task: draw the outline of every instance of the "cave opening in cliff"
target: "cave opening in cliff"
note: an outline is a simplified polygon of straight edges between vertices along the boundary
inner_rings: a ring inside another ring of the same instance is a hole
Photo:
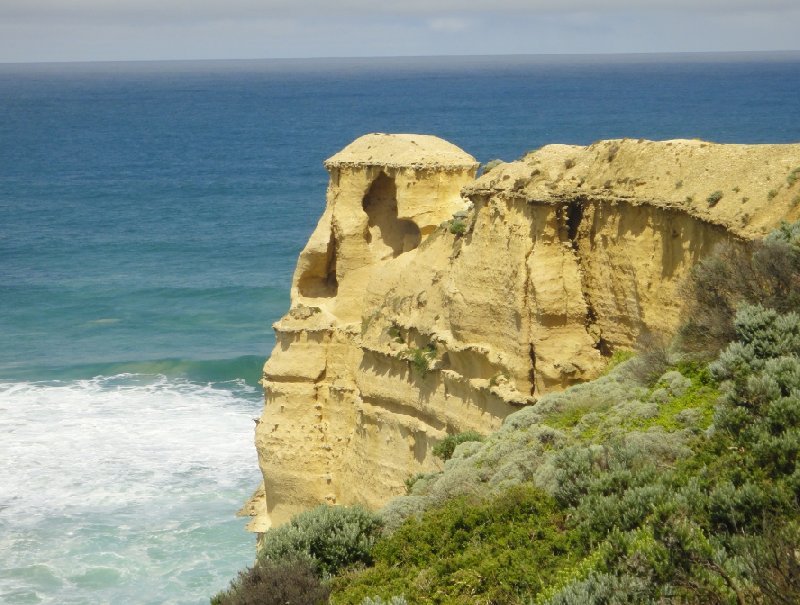
[[[307,253],[308,267],[298,279],[298,289],[301,296],[312,298],[331,298],[336,296],[338,291],[338,281],[336,275],[337,243],[332,229],[325,253]]]
[[[365,233],[365,238],[369,246],[378,254],[381,259],[394,258],[405,252],[412,250],[419,245],[421,238],[419,227],[411,220],[398,218],[397,191],[395,180],[382,171],[371,185],[362,202],[362,207],[368,218],[367,229]]]
[[[566,217],[567,237],[572,243],[574,248],[577,244],[576,241],[580,224],[583,218],[583,200],[579,199],[574,199],[566,206]]]

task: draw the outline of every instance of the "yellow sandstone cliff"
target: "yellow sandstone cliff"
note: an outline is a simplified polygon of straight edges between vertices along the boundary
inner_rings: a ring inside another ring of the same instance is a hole
[[[500,164],[476,180],[477,161],[454,145],[432,136],[370,134],[358,139],[324,163],[330,174],[326,210],[299,259],[293,281],[291,309],[275,326],[277,344],[264,368],[265,408],[256,429],[256,442],[264,483],[246,508],[255,517],[249,527],[256,533],[287,521],[293,514],[322,502],[376,507],[403,491],[406,477],[438,468],[431,448],[448,433],[470,430],[492,432],[516,407],[535,404],[538,395],[598,376],[614,349],[632,348],[643,335],[672,333],[681,318],[679,286],[690,268],[721,242],[758,238],[782,220],[800,217],[800,173],[800,145],[720,145],[697,141],[604,140],[587,147],[550,145],[511,163]]]

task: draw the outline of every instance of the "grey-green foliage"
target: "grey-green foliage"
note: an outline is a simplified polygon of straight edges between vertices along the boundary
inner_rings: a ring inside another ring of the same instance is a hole
[[[627,574],[619,576],[596,573],[592,573],[585,579],[570,583],[542,605],[623,605],[644,604],[650,602],[649,592],[645,581],[640,578]]]
[[[361,604],[362,605],[408,605],[408,602],[405,597],[401,595],[402,596],[393,596],[387,600],[385,600],[378,596],[372,597],[365,597]]]
[[[715,414],[715,426],[733,436],[737,441],[747,444],[747,449],[759,465],[770,473],[798,475],[797,466],[800,459],[800,317],[796,313],[780,314],[773,310],[748,305],[740,308],[735,323],[739,340],[728,347],[710,367],[715,376],[721,380],[725,395]]]
[[[707,201],[708,205],[712,207],[716,205],[722,198],[724,194],[721,190],[716,190],[707,196]]]
[[[497,493],[523,482],[532,482],[552,495],[568,489],[564,477],[570,476],[566,468],[586,459],[585,477],[575,479],[588,481],[607,464],[636,468],[641,459],[652,458],[668,464],[689,454],[687,444],[695,434],[690,426],[683,431],[667,432],[657,426],[641,430],[625,428],[632,418],[647,418],[661,404],[651,398],[650,391],[636,382],[626,369],[626,362],[617,366],[606,375],[592,382],[576,385],[565,391],[544,396],[537,403],[508,416],[501,427],[480,443],[468,442],[456,447],[441,473],[428,475],[416,481],[410,495],[391,500],[380,512],[390,532],[408,517],[415,516],[456,496],[484,496]],[[688,380],[673,369],[658,380],[669,396],[678,396],[686,390]]]
[[[449,230],[451,234],[458,235],[462,235],[466,232],[467,226],[466,222],[460,218],[456,218],[451,221],[449,225]]]
[[[328,584],[320,579],[308,561],[283,559],[278,561],[262,560],[252,567],[241,571],[226,589],[213,596],[210,600],[210,605],[285,605],[290,603],[294,605],[323,605],[328,603],[330,592]]]
[[[680,329],[681,347],[709,360],[717,356],[719,351],[736,339],[736,330],[733,324],[737,309],[744,303],[757,304],[784,313],[800,308],[800,221],[793,223],[784,223],[765,237],[762,242],[749,245],[725,245],[717,249],[714,254],[697,264],[692,270],[692,279],[684,295],[687,299],[687,321]]]
[[[368,563],[371,559],[369,553],[382,528],[382,522],[377,515],[359,506],[347,507],[322,505],[294,516],[288,524],[267,531],[264,535],[264,544],[259,553],[259,559],[274,560],[299,559],[309,561],[321,575],[329,575],[355,563]]]
[[[482,168],[482,174],[486,174],[496,167],[504,163],[501,159],[494,159],[485,163]]]
[[[436,359],[436,349],[434,344],[430,343],[423,348],[415,347],[410,348],[406,353],[406,357],[414,369],[424,378],[430,370],[431,364]]]
[[[790,511],[789,521],[770,525],[764,535],[742,538],[738,545],[747,575],[764,597],[763,603],[786,605],[793,605],[800,602],[800,551],[797,547],[800,542],[800,511],[795,504],[794,510]]]
[[[764,243],[782,243],[789,244],[795,247],[795,248],[800,247],[800,221],[789,223],[784,221],[775,229],[768,234],[764,239]]]
[[[453,434],[446,437],[433,448],[433,454],[441,459],[445,461],[449,460],[453,455],[455,448],[462,443],[471,442],[483,442],[484,436],[474,431],[467,431],[461,433]]]

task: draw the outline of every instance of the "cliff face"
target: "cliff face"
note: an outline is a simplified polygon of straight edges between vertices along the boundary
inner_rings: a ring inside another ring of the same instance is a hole
[[[517,407],[535,404],[538,395],[598,376],[614,349],[631,348],[645,334],[670,334],[679,322],[682,302],[677,290],[691,267],[721,242],[757,238],[784,218],[794,221],[800,212],[800,184],[789,176],[800,164],[800,145],[718,145],[695,141],[603,141],[587,147],[552,145],[495,168],[475,181],[478,162],[455,146],[434,137],[419,135],[365,135],[325,162],[330,175],[326,210],[300,257],[293,281],[291,310],[275,325],[277,344],[264,368],[265,407],[255,433],[264,485],[250,503],[251,529],[259,532],[321,502],[378,506],[403,491],[406,477],[438,468],[430,449],[448,433],[472,430],[491,432]]]

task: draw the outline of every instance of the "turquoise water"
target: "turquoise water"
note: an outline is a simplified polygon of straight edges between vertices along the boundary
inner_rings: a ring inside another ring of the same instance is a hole
[[[233,513],[260,481],[252,440],[253,418],[260,414],[259,370],[274,343],[271,325],[286,309],[294,261],[323,209],[326,179],[322,161],[361,134],[374,131],[435,133],[457,144],[483,161],[514,158],[549,142],[588,144],[603,137],[690,138],[749,143],[800,142],[800,54],[780,56],[644,56],[621,58],[492,58],[45,65],[0,65],[0,387],[0,600],[4,603],[202,603],[252,558],[253,540]]]

